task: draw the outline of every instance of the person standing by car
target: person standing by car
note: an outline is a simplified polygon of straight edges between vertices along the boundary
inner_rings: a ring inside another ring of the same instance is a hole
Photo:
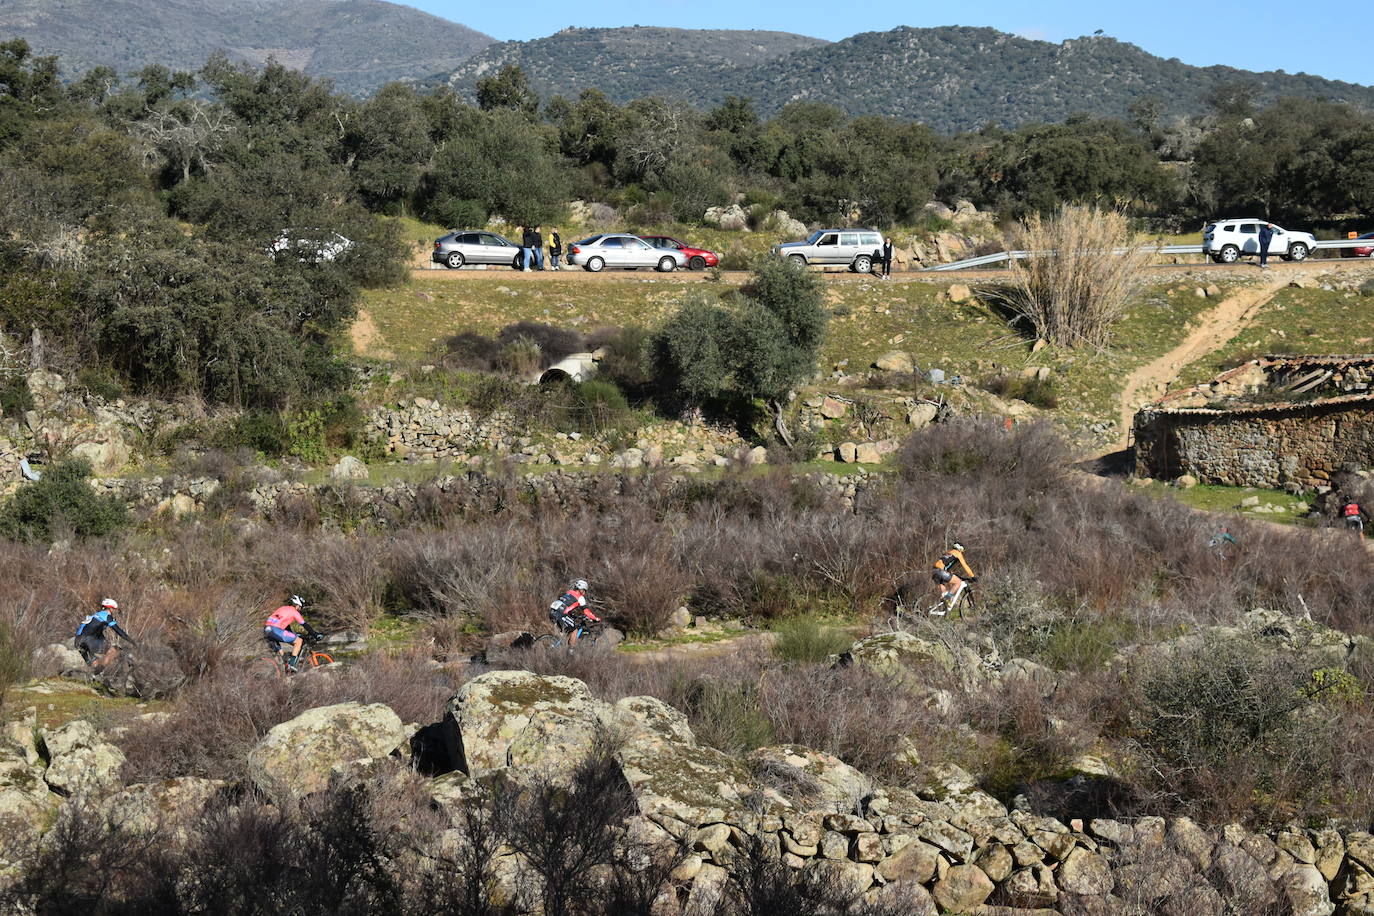
[[[550,235],[549,248],[550,269],[555,271],[560,270],[559,261],[560,257],[563,253],[561,239],[558,228],[553,226]]]
[[[886,278],[890,277],[891,268],[893,256],[893,244],[891,238],[889,237],[884,239],[884,244],[882,250],[882,276]]]
[[[524,226],[521,230],[522,271],[529,271],[533,269],[533,249],[535,232],[533,228]]]
[[[535,269],[542,271],[545,269],[543,250],[543,238],[540,226],[536,226],[533,231],[532,240],[532,249],[535,261]]]
[[[1273,223],[1267,222],[1260,227],[1258,233],[1259,255],[1259,267],[1262,269],[1267,269],[1267,260],[1269,248],[1273,237],[1275,228]]]

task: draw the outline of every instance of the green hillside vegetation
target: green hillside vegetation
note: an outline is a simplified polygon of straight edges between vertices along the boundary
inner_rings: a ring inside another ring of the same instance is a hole
[[[447,76],[448,85],[474,93],[477,81],[507,66],[519,66],[529,77],[531,86],[544,97],[559,94],[573,96],[585,89],[600,89],[619,104],[653,94],[693,99],[724,70],[755,64],[828,44],[822,40],[784,32],[753,30],[698,30],[636,26],[624,28],[569,28],[543,39],[495,43],[481,50]]]
[[[997,125],[1008,128],[1041,122],[1059,122],[1076,113],[1122,119],[1141,104],[1158,117],[1195,116],[1205,113],[1214,99],[1239,93],[1264,106],[1284,96],[1344,101],[1368,108],[1374,105],[1374,88],[1329,80],[1306,74],[1256,73],[1223,66],[1198,67],[1156,57],[1131,44],[1098,35],[1056,44],[1019,37],[992,29],[964,27],[900,28],[885,32],[862,33],[832,44],[794,37],[798,48],[782,54],[786,41],[769,46],[769,53],[740,53],[740,45],[770,33],[689,32],[663,29],[568,30],[541,40],[493,45],[453,72],[448,83],[464,93],[473,94],[477,80],[504,65],[517,64],[526,70],[536,91],[546,97],[597,88],[620,105],[650,93],[682,99],[701,108],[716,105],[732,95],[751,97],[762,113],[772,114],[797,101],[832,104],[852,116],[875,115],[913,119],[945,133]]]
[[[389,81],[424,76],[452,68],[492,42],[490,36],[408,6],[377,0],[300,0],[290,3],[238,0],[150,4],[144,0],[63,0],[57,4],[40,0],[10,0],[0,7],[0,37],[24,38],[37,53],[60,55],[69,78],[96,67],[109,67],[122,76],[153,65],[188,71],[200,67],[211,54],[225,51],[232,59],[262,65],[269,57],[319,78],[329,79],[345,93],[370,94]]]

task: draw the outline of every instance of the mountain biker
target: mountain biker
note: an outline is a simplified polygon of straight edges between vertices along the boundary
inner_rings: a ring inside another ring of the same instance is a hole
[[[1238,541],[1226,525],[1222,525],[1209,539],[1207,546],[1218,556],[1224,558],[1227,554],[1228,545],[1238,547]]]
[[[89,667],[98,661],[102,664],[108,663],[110,659],[106,655],[113,650],[105,634],[106,629],[111,630],[121,638],[133,645],[137,645],[130,635],[119,625],[112,614],[119,609],[117,602],[111,598],[105,598],[96,612],[86,617],[77,628],[74,641],[76,647]]]
[[[1346,526],[1358,533],[1362,534],[1365,526],[1369,519],[1367,511],[1353,497],[1347,499],[1341,506],[1339,512]]]
[[[550,604],[548,611],[549,617],[559,630],[568,636],[570,646],[577,642],[579,630],[587,621],[596,622],[600,620],[590,609],[586,594],[589,588],[586,579],[576,579],[567,590]]]
[[[283,645],[289,647],[289,655],[286,662],[290,670],[296,670],[299,658],[304,646],[304,640],[289,628],[294,625],[301,625],[311,638],[318,638],[320,634],[305,621],[301,613],[304,603],[303,599],[297,595],[292,595],[287,604],[276,609],[265,621],[264,634],[274,651],[280,652]]]
[[[964,556],[964,544],[954,540],[934,565],[933,579],[939,585],[944,609],[930,611],[934,616],[944,616],[953,606],[968,583],[977,579]]]

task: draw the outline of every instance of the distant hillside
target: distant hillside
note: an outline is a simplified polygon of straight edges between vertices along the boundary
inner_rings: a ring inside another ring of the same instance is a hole
[[[708,89],[713,99],[724,95],[714,83],[722,72],[763,63],[801,51],[825,47],[826,41],[783,32],[727,30],[693,30],[637,26],[628,28],[566,29],[546,38],[525,42],[514,41],[491,45],[460,66],[447,80],[455,87],[469,94],[479,78],[497,73],[502,66],[517,64],[525,71],[533,88],[544,96],[558,93],[573,97],[586,88],[597,88],[619,103],[650,95],[669,93],[691,98]]]
[[[1168,114],[1202,113],[1209,90],[1241,80],[1255,84],[1261,104],[1282,95],[1326,97],[1374,108],[1374,89],[1303,74],[1257,73],[1221,66],[1197,67],[1152,55],[1135,46],[1106,37],[1079,38],[1058,44],[1021,38],[987,28],[952,27],[921,29],[903,27],[888,32],[860,34],[833,44],[781,33],[677,30],[648,28],[571,30],[531,42],[509,42],[487,48],[453,73],[448,82],[468,93],[477,79],[505,63],[520,63],[539,92],[572,94],[593,85],[620,103],[652,93],[674,95],[706,108],[730,94],[749,96],[763,114],[799,99],[829,102],[854,115],[873,114],[915,118],[943,131],[970,129],[989,123],[1011,126],[1040,121],[1061,121],[1074,112],[1123,117],[1132,101],[1151,95],[1161,100]]]
[[[59,54],[65,73],[73,74],[97,65],[108,65],[125,74],[149,64],[163,64],[178,69],[198,69],[212,52],[223,49],[236,58],[260,63],[270,56],[317,77],[331,77],[342,91],[369,92],[390,80],[421,77],[451,70],[493,41],[492,37],[412,8],[379,0],[112,0],[7,0],[0,4],[0,37],[23,37],[41,54]]]

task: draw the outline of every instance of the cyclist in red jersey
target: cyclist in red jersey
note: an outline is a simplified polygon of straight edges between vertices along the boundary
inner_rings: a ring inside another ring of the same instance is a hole
[[[294,671],[304,646],[304,640],[290,630],[290,626],[301,625],[312,638],[318,634],[304,619],[301,612],[304,602],[300,596],[292,595],[288,603],[278,608],[266,619],[263,633],[274,651],[281,651],[281,646],[289,647],[288,666]]]

